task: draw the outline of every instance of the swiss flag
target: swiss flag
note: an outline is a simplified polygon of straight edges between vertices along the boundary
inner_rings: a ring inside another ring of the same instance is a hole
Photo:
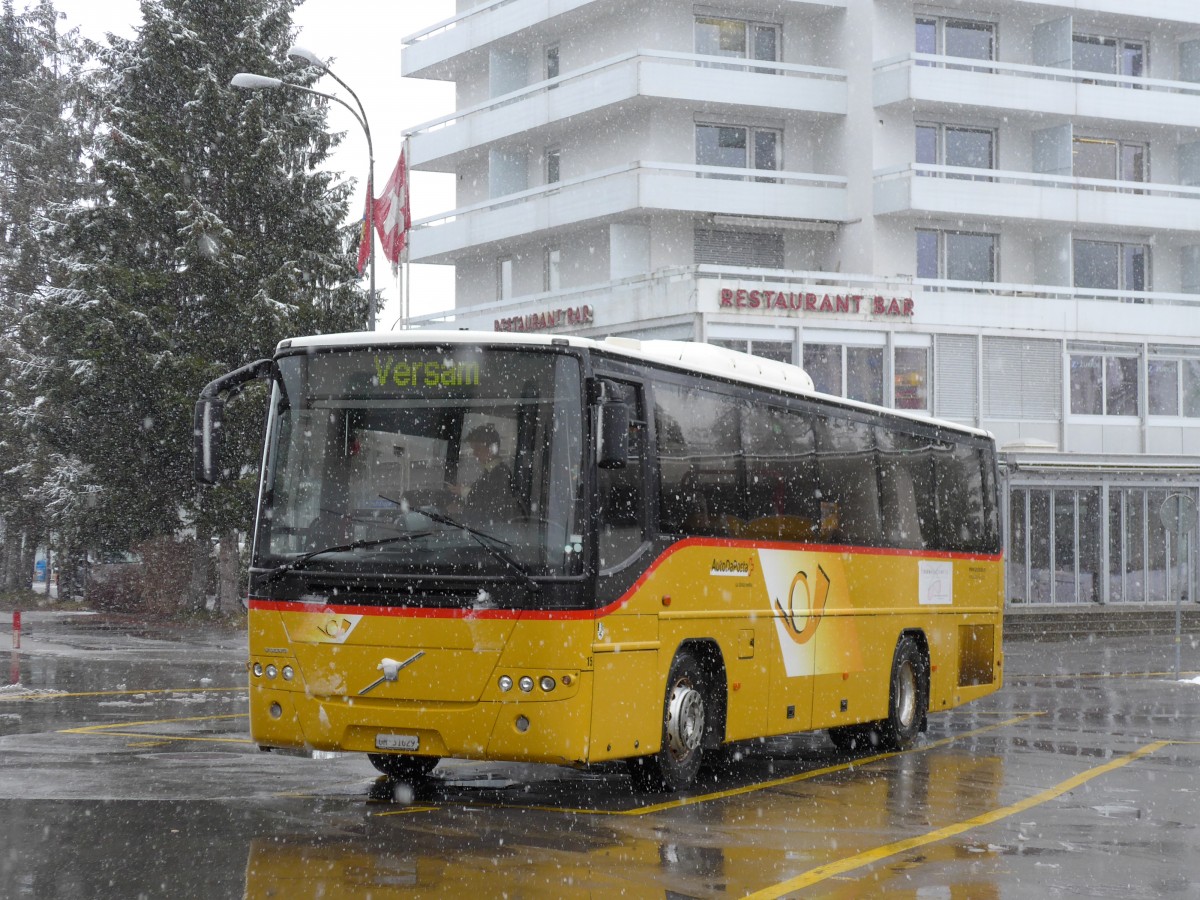
[[[369,213],[371,209],[371,204],[375,202],[372,198],[372,185],[368,184],[367,196],[361,228],[360,243],[357,260],[357,274],[361,276],[370,257],[372,236],[370,228],[371,218]]]
[[[394,266],[398,264],[407,242],[407,235],[411,225],[408,177],[405,155],[402,150],[398,161],[385,187],[383,195],[375,201],[374,214],[375,225],[380,238],[384,255]]]

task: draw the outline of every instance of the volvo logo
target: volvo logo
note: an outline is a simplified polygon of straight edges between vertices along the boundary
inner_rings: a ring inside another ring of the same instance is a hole
[[[384,657],[376,667],[384,674],[373,682],[358,692],[359,696],[366,694],[385,682],[393,682],[397,680],[400,671],[415,662],[424,655],[425,651],[419,651],[412,656],[401,662]]]

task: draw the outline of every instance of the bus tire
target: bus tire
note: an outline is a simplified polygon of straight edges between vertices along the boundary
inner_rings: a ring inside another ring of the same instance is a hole
[[[428,775],[438,764],[440,758],[432,756],[417,756],[402,754],[384,754],[368,753],[368,759],[377,771],[393,779],[404,781],[423,778]]]
[[[711,701],[704,670],[695,657],[686,649],[676,655],[669,672],[665,692],[661,746],[656,754],[629,760],[629,769],[636,790],[642,793],[684,790],[694,783],[703,761],[705,750],[703,744],[708,719],[711,714]]]
[[[929,692],[929,662],[923,650],[911,635],[905,634],[900,637],[895,649],[889,683],[889,702],[887,719],[880,723],[880,735],[883,747],[889,750],[901,750],[910,747],[924,728],[928,708]]]

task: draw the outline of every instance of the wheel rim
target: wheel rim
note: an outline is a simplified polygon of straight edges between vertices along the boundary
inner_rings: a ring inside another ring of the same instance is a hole
[[[685,684],[680,684],[673,688],[668,705],[667,734],[669,750],[676,759],[685,758],[700,746],[705,724],[705,713],[703,695],[698,691]]]
[[[916,719],[917,696],[916,677],[911,664],[906,662],[899,671],[896,687],[896,716],[899,723],[902,727],[907,728],[911,726]]]

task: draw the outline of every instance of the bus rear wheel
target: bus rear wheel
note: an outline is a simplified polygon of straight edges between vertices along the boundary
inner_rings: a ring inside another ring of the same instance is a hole
[[[890,750],[901,750],[911,746],[925,726],[929,699],[929,661],[912,635],[901,635],[894,653],[890,681],[888,718],[879,724],[883,746]]]
[[[380,754],[370,753],[367,757],[377,771],[391,778],[403,781],[424,778],[435,768],[439,761],[439,757],[423,756],[416,756],[401,754]]]
[[[682,651],[675,657],[668,675],[664,708],[661,749],[655,755],[629,760],[629,769],[636,789],[643,793],[683,790],[693,784],[703,762],[704,752],[703,744],[710,714],[710,702],[704,670],[694,656],[687,651]]]

